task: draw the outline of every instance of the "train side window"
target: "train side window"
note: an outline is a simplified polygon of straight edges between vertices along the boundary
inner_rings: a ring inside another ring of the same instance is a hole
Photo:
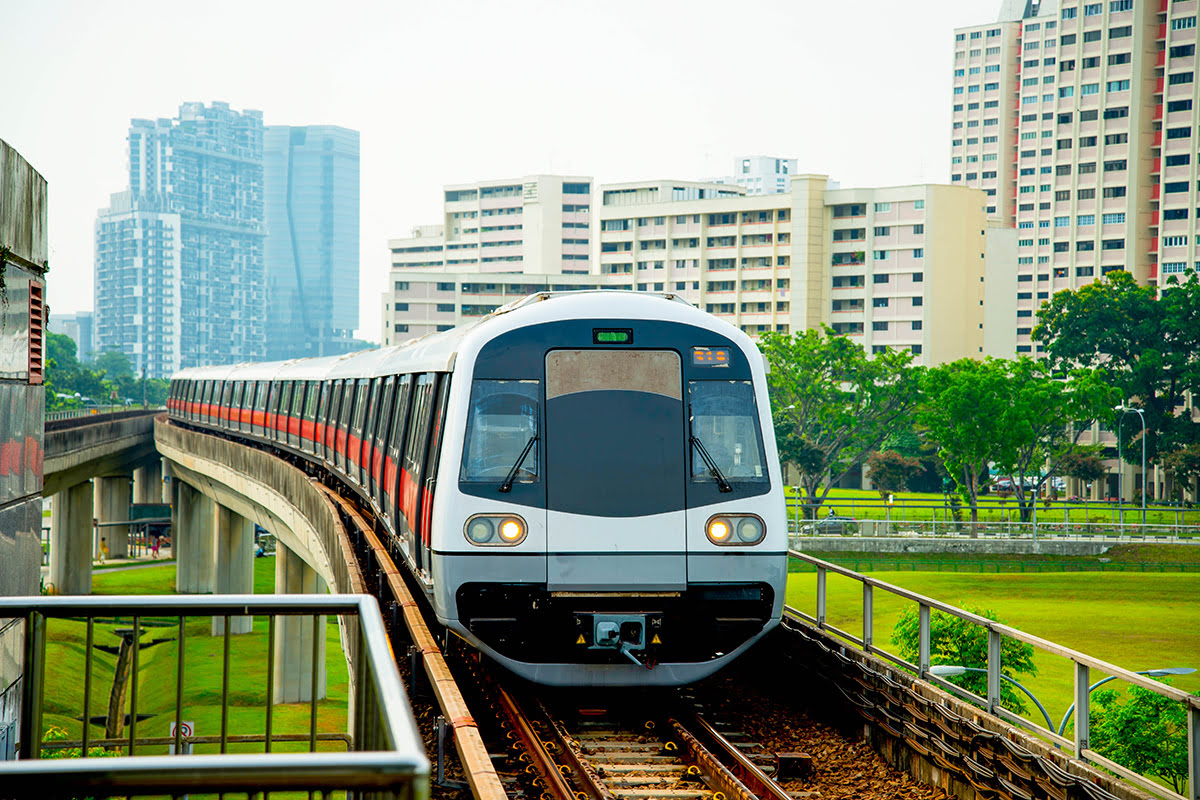
[[[692,482],[713,481],[713,476],[700,451],[702,446],[724,476],[731,481],[763,482],[768,479],[756,404],[751,381],[706,381],[689,381],[689,415],[691,420],[692,450]]]
[[[205,389],[204,404],[206,421],[211,421],[213,414],[212,408],[214,388],[214,381],[208,380],[210,381],[205,381]]]
[[[430,539],[432,508],[436,487],[437,465],[440,455],[450,380],[450,374],[443,374],[438,386],[432,422],[432,429],[424,473],[426,490],[423,497],[423,507],[421,513],[421,532],[424,540],[428,543]]]
[[[374,444],[374,433],[379,411],[379,398],[382,382],[378,379],[371,379],[367,410],[362,435],[364,455],[364,466],[369,469],[370,465],[365,460],[369,455],[370,449]]]
[[[271,381],[268,408],[268,436],[273,439],[275,438],[275,432],[279,424],[278,416],[280,412],[281,400],[283,389],[282,381]]]
[[[535,380],[475,380],[472,386],[460,479],[466,482],[502,482],[520,461],[514,480],[521,482],[536,482],[538,478],[538,445],[529,443],[538,435],[540,384]]]
[[[355,389],[355,381],[347,379],[343,383],[343,395],[339,419],[339,427],[349,435],[351,428],[351,420],[353,413],[353,409]]]
[[[268,391],[266,382],[256,382],[256,387],[255,410],[262,412],[266,412]]]
[[[326,447],[332,450],[336,445],[336,437],[342,393],[342,386],[341,381],[329,381],[328,386],[329,397],[327,402],[326,417]],[[332,458],[332,452],[328,452],[327,457]]]
[[[308,387],[307,399],[304,414],[304,419],[310,422],[315,422],[316,418],[320,385],[316,382],[309,382]]]

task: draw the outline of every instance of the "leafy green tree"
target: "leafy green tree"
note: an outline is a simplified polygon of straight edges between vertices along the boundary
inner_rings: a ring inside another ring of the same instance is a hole
[[[1167,492],[1169,497],[1181,496],[1182,490],[1194,488],[1195,479],[1200,478],[1200,444],[1193,444],[1162,456],[1160,462],[1167,476],[1169,482]]]
[[[912,355],[907,351],[888,351],[869,358],[858,343],[836,334],[826,325],[822,331],[808,330],[790,335],[772,332],[763,334],[758,344],[772,367],[768,377],[777,441],[782,461],[793,463],[799,471],[802,499],[813,518],[832,487],[879,445],[887,435],[908,425],[918,397],[920,369],[911,366]]]
[[[1107,475],[1107,469],[1102,459],[1097,453],[1095,447],[1079,446],[1065,453],[1059,461],[1059,473],[1066,476],[1076,479],[1088,484],[1101,480]]]
[[[94,367],[98,370],[103,371],[110,380],[118,380],[124,378],[133,378],[134,374],[132,365],[127,355],[121,351],[109,350],[100,354],[95,360]]]
[[[994,457],[998,472],[1011,478],[1022,521],[1028,521],[1031,517],[1036,499],[1045,483],[1058,472],[1061,460],[1077,449],[1079,439],[1096,419],[1110,419],[1112,406],[1119,400],[1117,391],[1105,381],[1102,375],[1092,370],[1078,369],[1063,377],[1054,374],[1047,362],[1023,358],[1003,362],[1007,381],[1006,397],[1007,407],[1001,416],[1003,435],[1000,448]]]
[[[1144,410],[1147,430],[1146,454],[1150,461],[1158,462],[1160,455],[1200,442],[1200,424],[1189,412],[1179,413],[1186,393],[1200,394],[1200,286],[1194,271],[1181,283],[1173,276],[1161,291],[1153,284],[1140,286],[1128,272],[1114,270],[1103,279],[1070,291],[1059,292],[1037,312],[1039,321],[1032,333],[1034,339],[1045,343],[1047,357],[1053,367],[1060,371],[1084,367],[1097,370],[1127,404]],[[1128,459],[1140,459],[1140,447],[1132,444],[1141,433],[1141,424],[1121,425],[1122,447]]]
[[[1155,775],[1170,784],[1176,793],[1183,794],[1187,786],[1188,769],[1187,722],[1184,705],[1142,687],[1131,684],[1128,689],[1128,699],[1122,703],[1119,692],[1112,690],[1097,691],[1092,696],[1089,728],[1091,747],[1102,755],[1128,768],[1145,775]]]
[[[935,610],[930,614],[930,665],[951,665],[986,669],[988,632],[985,628],[958,617]],[[1001,672],[1014,680],[1019,675],[1037,676],[1033,645],[1008,638],[1001,638]],[[919,657],[919,612],[910,606],[904,609],[892,631],[891,642],[899,648],[899,656],[915,664]],[[957,685],[980,696],[987,697],[987,674],[978,672],[967,672],[946,679]],[[1001,704],[1017,713],[1025,713],[1027,709],[1023,695],[1007,682],[1001,681]],[[961,604],[962,609],[990,620],[1001,622],[995,612]]]
[[[978,497],[989,476],[988,463],[996,458],[1005,435],[1003,416],[1007,408],[1007,372],[1003,362],[993,359],[982,361],[963,359],[928,369],[922,378],[922,402],[917,412],[918,422],[927,428],[931,439],[939,445],[939,453],[960,494],[970,507],[972,524],[978,521]]]
[[[908,482],[920,472],[921,465],[918,459],[906,457],[895,451],[885,450],[871,453],[867,460],[868,476],[883,499],[886,499],[887,494],[907,490]]]

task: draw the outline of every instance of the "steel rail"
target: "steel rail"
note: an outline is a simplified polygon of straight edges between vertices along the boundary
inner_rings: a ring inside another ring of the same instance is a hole
[[[501,710],[530,761],[527,768],[537,772],[543,783],[543,788],[556,800],[575,800],[575,793],[567,783],[544,740],[537,733],[530,718],[508,692],[498,685],[493,687]]]
[[[755,797],[765,800],[793,800],[787,791],[749,759],[733,744],[716,730],[709,722],[698,715],[694,714],[688,720],[690,729],[696,731],[696,738],[716,752],[717,756],[724,764]]]
[[[318,484],[369,547],[378,568],[380,594],[386,585],[400,611],[400,616],[411,640],[421,655],[421,661],[439,707],[453,733],[454,744],[475,800],[509,800],[476,724],[439,647],[403,577],[388,551],[357,507],[325,486]]]

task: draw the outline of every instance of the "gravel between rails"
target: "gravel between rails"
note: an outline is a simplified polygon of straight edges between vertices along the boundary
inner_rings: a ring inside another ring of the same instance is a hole
[[[691,692],[700,706],[700,712],[711,721],[727,723],[730,729],[747,733],[769,753],[806,753],[812,757],[813,771],[808,778],[779,781],[796,798],[859,798],[863,800],[949,800],[950,796],[944,790],[923,784],[891,766],[863,740],[850,736],[814,716],[804,706],[800,690],[786,685],[769,663],[769,639],[727,670],[696,685]]]

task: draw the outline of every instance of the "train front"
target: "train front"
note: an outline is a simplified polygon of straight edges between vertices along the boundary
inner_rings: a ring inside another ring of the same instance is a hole
[[[446,624],[517,674],[550,685],[678,685],[698,680],[725,665],[777,623],[781,615],[786,574],[786,523],[781,477],[770,418],[761,355],[746,335],[685,304],[651,296],[594,293],[552,297],[491,319],[489,338],[456,371],[461,441],[451,442],[457,491],[446,491],[449,476],[440,480],[437,529],[444,532],[433,559],[438,611]]]

